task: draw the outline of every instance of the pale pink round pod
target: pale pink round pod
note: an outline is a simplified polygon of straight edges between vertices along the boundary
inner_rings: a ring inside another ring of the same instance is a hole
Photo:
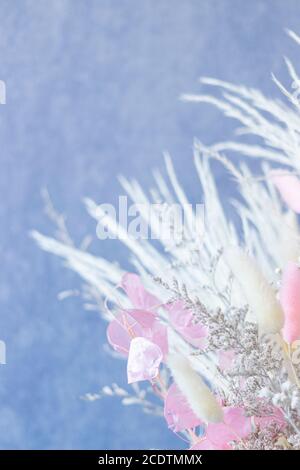
[[[284,312],[284,319],[283,336],[286,342],[292,343],[296,340],[300,339],[300,269],[297,264],[293,262],[289,262],[284,269],[282,277],[282,282],[279,295],[282,308]]]
[[[300,179],[295,176],[295,175],[287,173],[285,170],[273,170],[271,173],[271,177],[273,182],[277,188],[283,200],[284,200],[288,207],[292,209],[295,213],[300,213]]]

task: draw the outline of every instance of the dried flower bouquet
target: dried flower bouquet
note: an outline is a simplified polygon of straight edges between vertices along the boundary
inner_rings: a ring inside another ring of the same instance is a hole
[[[132,385],[132,394],[116,385],[105,386],[99,394],[88,393],[85,398],[92,400],[108,395],[118,396],[125,405],[140,404],[146,412],[162,415],[171,429],[187,440],[187,446],[192,449],[300,449],[300,235],[297,218],[300,211],[300,103],[298,99],[300,82],[293,65],[286,60],[292,83],[291,92],[273,76],[287,102],[268,99],[259,91],[208,78],[201,79],[203,84],[220,88],[223,93],[220,98],[210,95],[183,95],[185,101],[212,103],[226,115],[240,121],[239,135],[256,136],[255,144],[241,140],[219,143],[208,148],[197,140],[194,145],[194,160],[203,194],[205,209],[205,228],[199,232],[195,212],[187,211],[187,222],[180,241],[160,237],[160,248],[150,240],[134,240],[91,200],[85,200],[90,215],[112,233],[122,234],[122,241],[129,250],[133,269],[138,274],[126,273],[118,266],[73,245],[62,217],[56,214],[49,200],[47,204],[48,213],[58,224],[57,238],[50,238],[34,231],[33,236],[42,248],[63,258],[71,269],[77,272],[84,280],[83,294],[88,308],[96,308],[108,322],[107,335],[109,343],[118,356],[126,359],[128,383]],[[147,195],[137,181],[120,180],[129,197],[143,208],[141,216],[156,232],[159,216],[149,219],[147,209],[152,205],[163,201],[167,207],[176,202],[184,206],[189,202],[177,179],[170,157],[165,157],[168,182],[157,171],[154,175],[156,186]],[[232,213],[225,213],[211,167],[211,161],[217,161],[224,166],[236,183],[239,193]],[[246,155],[241,164],[234,164],[224,153]],[[252,159],[256,159],[260,171],[254,173],[248,163]],[[289,30],[289,34],[300,46],[300,37]],[[160,397],[162,406],[150,397],[152,393]]]

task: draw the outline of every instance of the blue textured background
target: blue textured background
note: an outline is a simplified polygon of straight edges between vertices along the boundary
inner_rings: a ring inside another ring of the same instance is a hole
[[[207,144],[231,135],[233,123],[225,120],[213,108],[182,103],[177,99],[181,92],[199,92],[198,76],[209,75],[262,88],[268,94],[278,93],[270,79],[270,70],[282,77],[283,71],[282,55],[289,55],[297,62],[298,48],[284,33],[285,26],[300,32],[300,0],[88,0],[0,0],[0,78],[7,84],[7,104],[0,107],[0,260],[0,338],[7,342],[7,365],[0,367],[0,448],[172,448],[183,444],[167,430],[164,422],[143,414],[139,409],[122,407],[116,399],[89,403],[79,400],[81,395],[113,381],[125,385],[125,365],[105,355],[102,348],[105,337],[104,326],[95,314],[83,312],[81,299],[71,299],[60,303],[56,294],[63,289],[81,285],[77,277],[61,267],[60,261],[40,251],[27,234],[33,227],[50,234],[51,226],[44,215],[39,189],[47,186],[58,209],[68,215],[69,226],[77,241],[88,231],[94,233],[95,227],[86,214],[81,202],[82,196],[90,196],[100,202],[114,202],[120,191],[116,178],[118,173],[136,177],[147,187],[151,182],[150,167],[163,167],[161,152],[168,149],[193,201],[200,198],[192,163],[192,140],[196,135]],[[108,252],[106,243],[94,242],[93,251],[124,261],[127,255],[114,245],[114,253]],[[222,186],[222,174],[218,173],[218,181]]]

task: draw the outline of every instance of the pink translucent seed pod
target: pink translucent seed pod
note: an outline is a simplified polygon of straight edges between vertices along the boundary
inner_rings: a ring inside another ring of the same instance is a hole
[[[278,190],[282,198],[289,208],[295,212],[300,214],[300,179],[293,174],[289,174],[283,170],[274,170],[271,174],[272,181]]]
[[[283,336],[286,342],[292,343],[296,340],[300,339],[300,269],[296,263],[289,262],[283,271],[282,280],[282,284],[280,290],[280,300],[284,314],[284,319]]]

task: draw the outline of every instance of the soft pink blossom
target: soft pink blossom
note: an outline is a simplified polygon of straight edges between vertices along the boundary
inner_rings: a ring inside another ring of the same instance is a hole
[[[145,337],[159,346],[165,358],[168,352],[168,347],[167,328],[150,312],[145,312],[137,310],[129,310],[127,311],[121,311],[109,324],[107,331],[107,337],[109,342],[114,349],[123,355],[127,356],[129,352],[130,344],[133,338],[138,337]],[[149,321],[147,321],[147,314],[149,317]]]
[[[160,305],[160,301],[153,295],[146,291],[138,275],[131,273],[127,273],[123,275],[120,287],[124,289],[131,303],[133,308],[121,310],[109,324],[107,331],[107,337],[109,342],[114,349],[120,353],[126,356],[128,355],[131,341],[137,337],[142,337],[151,341],[160,348],[164,358],[168,353],[168,347],[167,328],[159,319],[154,309]]]
[[[153,324],[150,330],[147,330],[149,331],[145,333],[145,336],[159,346],[163,354],[163,360],[165,361],[167,357],[169,351],[168,342],[168,331],[166,326],[162,324],[159,320],[158,320],[153,323]]]
[[[207,330],[204,326],[199,323],[195,323],[194,319],[193,312],[185,307],[184,302],[180,300],[168,304],[165,306],[168,312],[170,322],[176,331],[188,342],[192,345],[198,348],[203,348],[205,344],[205,338],[207,335]]]
[[[152,381],[156,378],[159,372],[159,367],[163,357],[161,348],[151,341],[143,337],[137,337],[131,340],[127,365],[127,375],[129,384],[137,381],[146,380]]]
[[[157,376],[160,364],[166,357],[168,353],[168,345],[167,328],[159,319],[155,309],[160,303],[156,297],[146,291],[137,275],[128,273],[123,276],[121,286],[125,291],[133,307],[125,310],[121,310],[109,324],[107,330],[107,337],[109,342],[114,349],[120,353],[128,357],[127,370],[129,383],[141,380],[152,380]]]
[[[126,356],[128,355],[131,341],[134,337],[141,336],[145,333],[145,330],[139,322],[135,319],[126,311],[121,311],[109,324],[107,330],[107,337],[108,341],[114,350]]]
[[[159,306],[161,302],[154,296],[145,289],[143,285],[139,276],[133,273],[125,273],[122,278],[121,286],[126,293],[134,308],[144,310],[152,310]]]
[[[280,289],[280,300],[284,314],[284,318],[283,337],[288,343],[292,343],[300,338],[300,270],[297,264],[292,262],[289,262],[283,271],[281,288]]]
[[[233,407],[223,407],[224,419],[222,423],[212,423],[208,424],[204,436],[190,448],[193,450],[231,450],[232,448],[230,444],[231,441],[243,439],[251,433],[251,418],[245,416],[243,408]]]
[[[271,175],[273,183],[274,183],[280,193],[281,197],[290,208],[297,213],[300,213],[300,180],[295,175],[291,174],[287,174],[285,170],[274,170]]]
[[[178,432],[194,428],[202,423],[200,419],[193,412],[187,402],[185,398],[179,390],[175,383],[173,383],[168,390],[167,394],[165,398],[164,411],[164,415],[170,429],[175,432]]]

